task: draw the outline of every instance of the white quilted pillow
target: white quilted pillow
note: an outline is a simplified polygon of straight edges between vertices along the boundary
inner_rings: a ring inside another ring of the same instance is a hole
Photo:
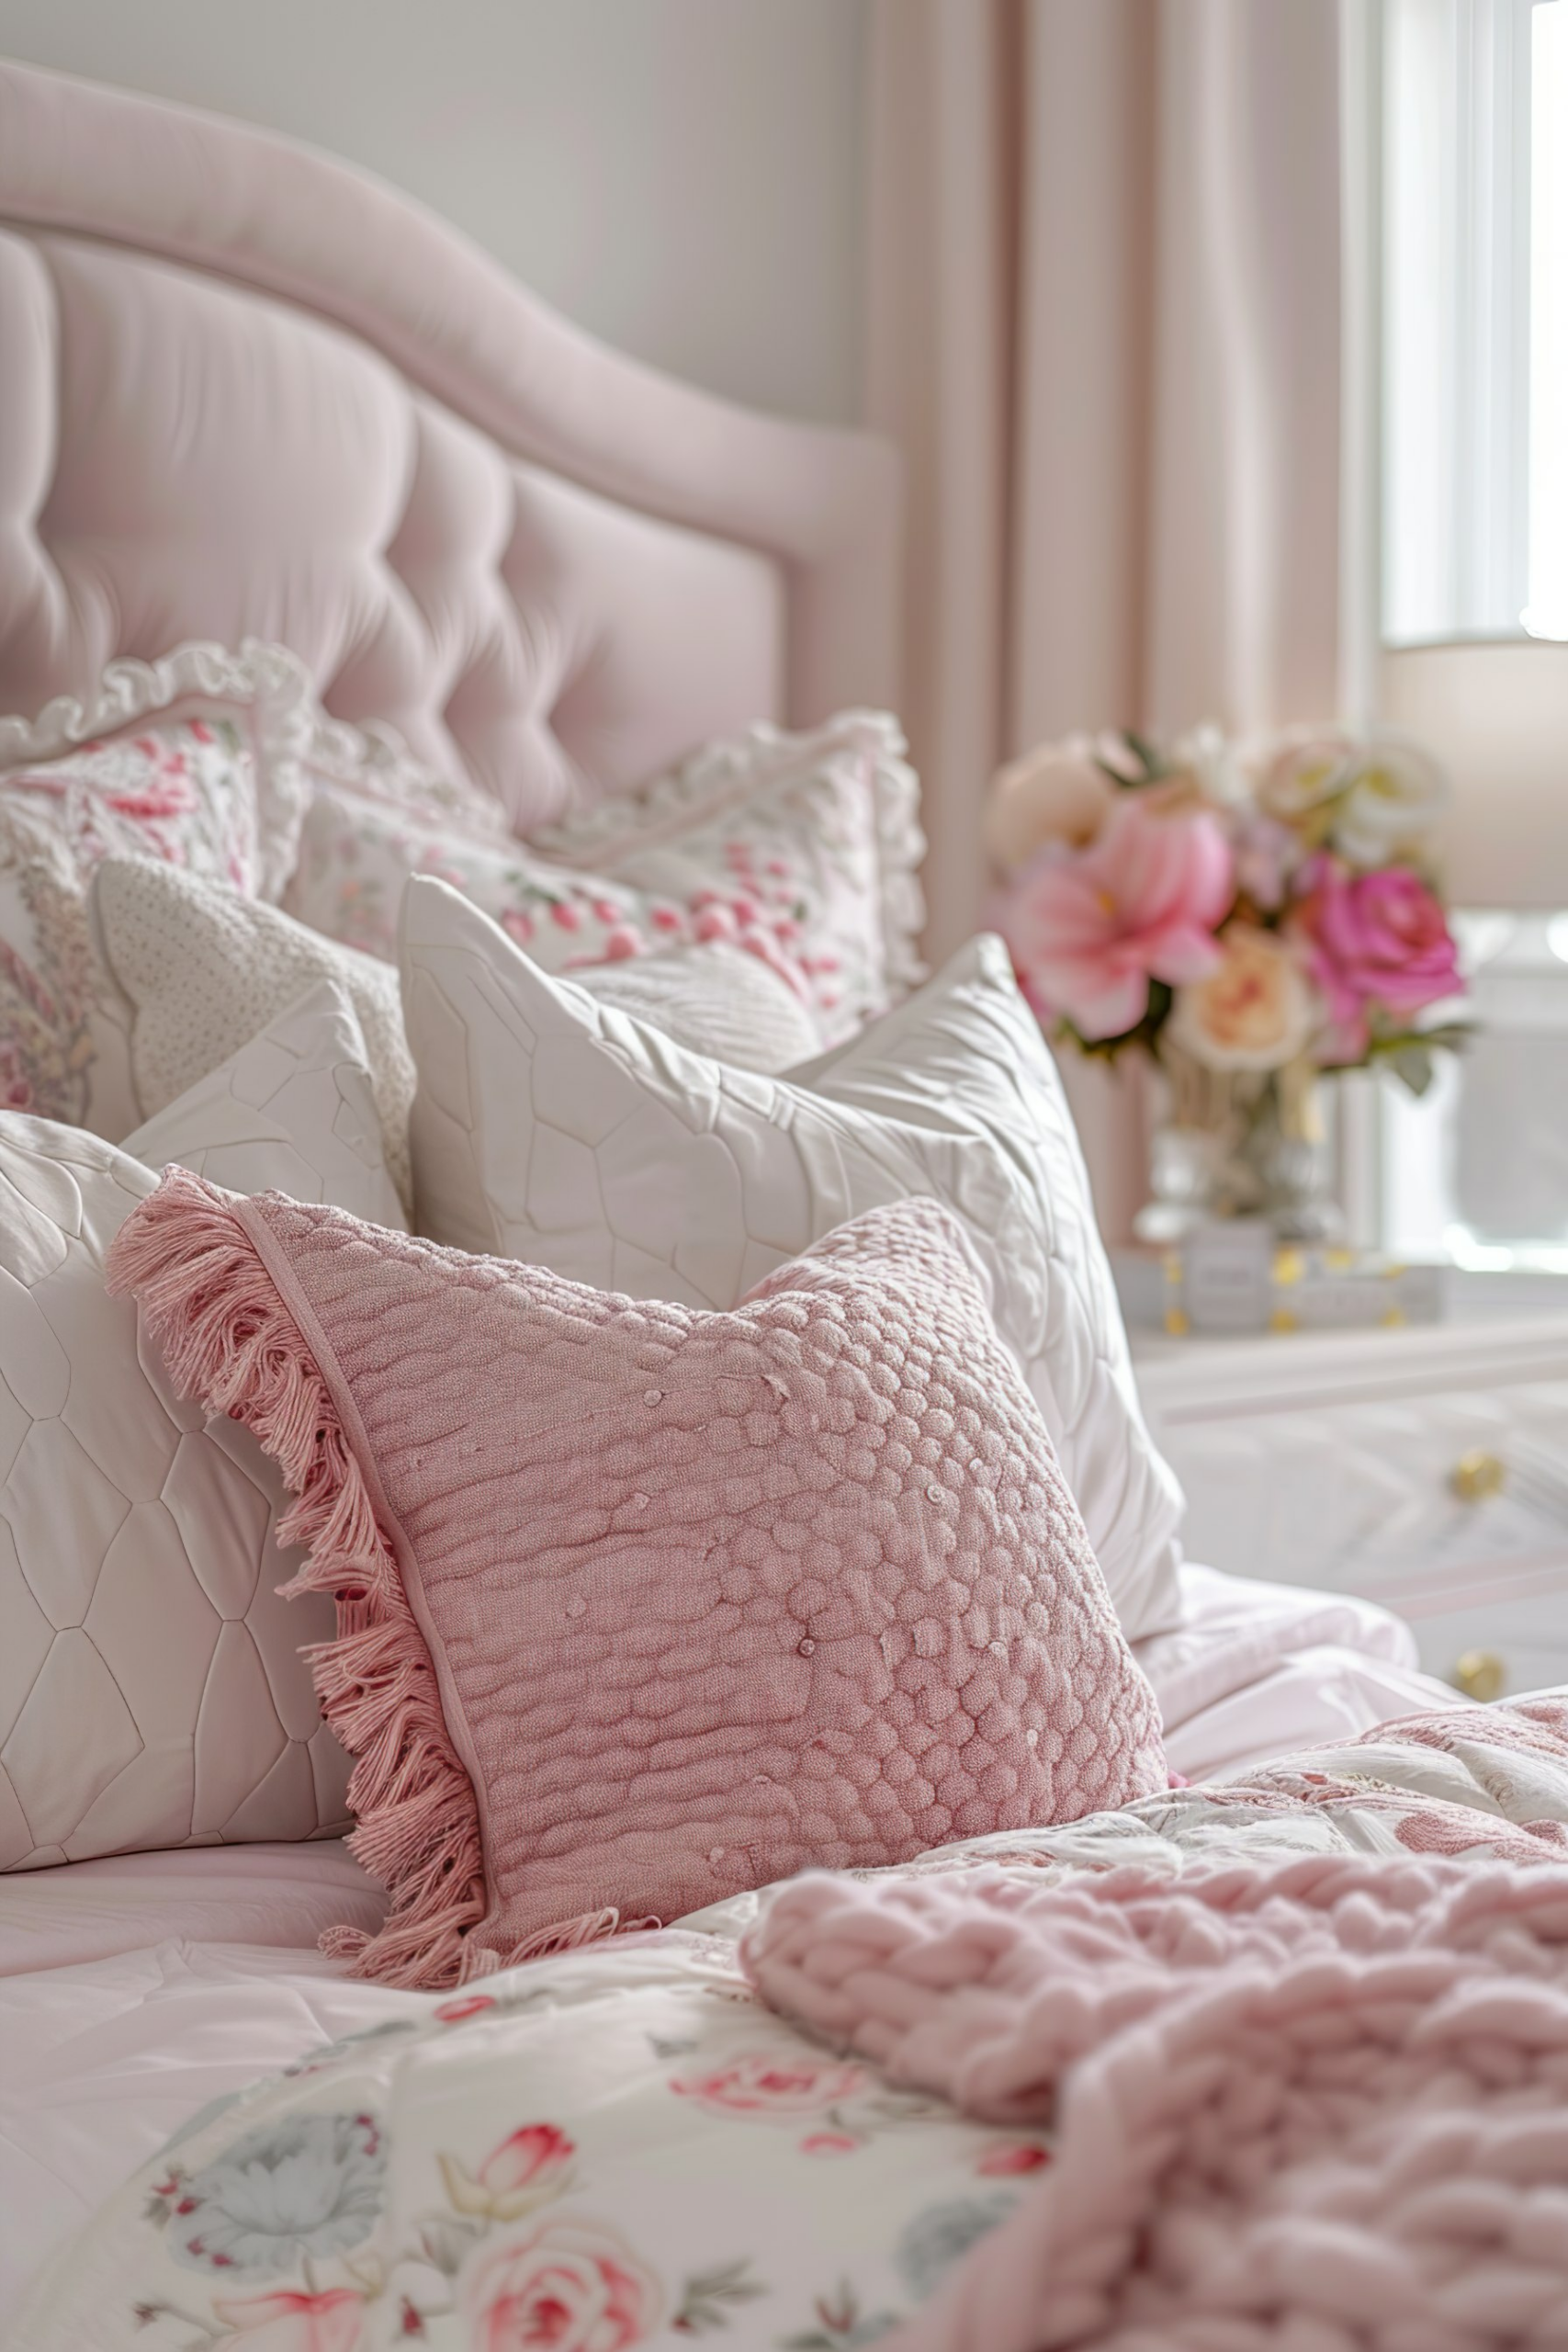
[[[70,1127],[0,1114],[0,1870],[204,1840],[302,1839],[343,1826],[348,1764],[321,1713],[299,1645],[333,1634],[332,1602],[282,1600],[276,1590],[298,1564],[275,1540],[289,1498],[247,1432],[175,1398],[156,1350],[140,1348],[135,1310],[104,1292],[103,1257],[125,1216],[155,1185],[154,1169],[172,1159],[244,1193],[272,1186],[402,1228],[401,1212],[385,1166],[362,1038],[346,999],[332,986],[318,989],[138,1133],[138,1157]]]
[[[334,981],[321,981],[228,1060],[124,1139],[123,1151],[156,1170],[175,1161],[231,1191],[248,1193],[274,1188],[299,1201],[334,1204],[369,1223],[407,1231],[402,1206],[388,1170],[365,1042],[353,1005]]]
[[[314,987],[330,980],[349,1000],[362,1035],[382,1131],[385,1159],[402,1203],[411,1202],[406,1126],[415,1078],[403,1035],[397,973],[383,962],[321,937],[271,906],[179,869],[144,860],[107,859],[93,876],[91,915],[96,945],[109,979],[125,1000],[134,1090],[143,1119],[164,1109]]]
[[[845,1219],[900,1196],[935,1195],[964,1218],[992,1278],[998,1328],[1020,1361],[1045,1419],[1129,1637],[1143,1636],[1177,1619],[1180,1490],[1149,1439],[1139,1409],[1126,1341],[1073,1126],[1055,1067],[994,937],[971,942],[931,983],[845,1048],[788,1078],[767,1078],[686,1052],[655,1031],[598,1005],[572,982],[544,974],[476,908],[437,881],[417,877],[404,898],[402,955],[405,1020],[420,1078],[412,1132],[419,1230],[442,1242],[525,1259],[599,1288],[727,1309],[763,1275]]]

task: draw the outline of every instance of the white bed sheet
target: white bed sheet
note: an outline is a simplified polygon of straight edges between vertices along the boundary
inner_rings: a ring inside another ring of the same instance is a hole
[[[195,2111],[323,2042],[403,2012],[421,1997],[351,1982],[313,1949],[322,1928],[339,1920],[373,1928],[382,1898],[339,1843],[239,1847],[122,1857],[0,1879],[0,2334],[37,2267]],[[1273,1754],[1453,1702],[1453,1693],[1417,1671],[1409,1632],[1378,1608],[1336,1596],[1258,1585],[1192,1566],[1184,1571],[1184,1622],[1136,1647],[1162,1701],[1171,1768],[1191,1781],[1234,1772]]]

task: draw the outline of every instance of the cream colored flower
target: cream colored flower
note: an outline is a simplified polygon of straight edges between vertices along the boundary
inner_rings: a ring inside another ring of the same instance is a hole
[[[1337,729],[1292,729],[1251,752],[1258,770],[1257,799],[1266,812],[1288,823],[1298,824],[1314,810],[1337,798],[1348,786],[1358,748],[1351,738]]]
[[[1074,737],[1058,743],[1041,745],[998,771],[991,783],[983,820],[983,838],[987,854],[998,873],[1010,874],[1049,842],[1082,848],[1097,838],[1115,800],[1116,789],[1095,758],[1089,738]]]
[[[1372,740],[1355,755],[1344,796],[1335,816],[1331,838],[1335,847],[1354,865],[1378,868],[1419,844],[1434,827],[1448,803],[1448,782],[1439,765],[1421,746],[1407,739],[1385,735]]]
[[[1191,776],[1201,797],[1210,805],[1224,808],[1242,808],[1250,799],[1253,792],[1238,750],[1212,721],[1194,728],[1177,740],[1171,749],[1170,764],[1173,771]]]
[[[1235,922],[1219,936],[1222,961],[1213,975],[1179,989],[1166,1033],[1171,1042],[1201,1066],[1219,1071],[1265,1071],[1280,1068],[1305,1049],[1316,1023],[1317,1011],[1307,979],[1288,948],[1273,934],[1247,923]]]

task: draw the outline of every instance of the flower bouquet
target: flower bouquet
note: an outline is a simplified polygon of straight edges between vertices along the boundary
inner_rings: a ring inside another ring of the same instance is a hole
[[[1021,986],[1046,1029],[1086,1053],[1113,1059],[1131,1048],[1150,1058],[1167,1080],[1170,1115],[1154,1145],[1154,1202],[1138,1223],[1144,1238],[1174,1239],[1202,1214],[1266,1213],[1290,1238],[1332,1238],[1338,1218],[1326,1196],[1318,1083],[1321,1075],[1375,1065],[1422,1094],[1432,1080],[1434,1053],[1458,1046],[1464,1032],[1430,1011],[1462,991],[1456,951],[1430,861],[1430,839],[1448,796],[1441,770],[1409,741],[1302,729],[1238,743],[1206,727],[1164,749],[1129,731],[1046,744],[998,773],[985,817],[986,847],[999,878],[991,918],[1009,944]]]

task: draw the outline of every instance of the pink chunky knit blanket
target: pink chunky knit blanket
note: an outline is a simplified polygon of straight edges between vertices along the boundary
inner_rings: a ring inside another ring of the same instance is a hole
[[[885,2341],[898,2352],[1025,2352],[1074,2345],[1150,2352],[1502,2352],[1568,2345],[1568,1867],[1314,1854],[1281,1863],[1220,1865],[1170,1878],[1131,1865],[1049,1885],[992,1871],[857,1881],[813,1874],[783,1889],[747,1941],[747,1967],[766,2000],[824,2037],[872,2058],[895,2082],[944,2094],[970,2115],[999,2123],[1055,2122],[1055,2163],[912,2322]]]

